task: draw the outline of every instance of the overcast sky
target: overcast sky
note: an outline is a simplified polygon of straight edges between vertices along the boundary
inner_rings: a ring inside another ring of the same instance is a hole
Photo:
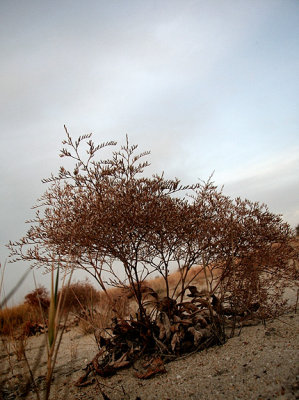
[[[29,227],[23,222],[34,215],[31,207],[46,188],[40,180],[57,171],[62,161],[58,156],[66,125],[73,136],[93,132],[95,142],[110,140],[123,141],[127,132],[131,142],[139,144],[141,150],[152,150],[150,161],[154,172],[164,171],[168,177],[177,176],[187,183],[207,178],[215,170],[214,179],[232,197],[239,196],[267,203],[271,211],[282,214],[293,227],[299,223],[299,121],[298,104],[299,82],[299,0],[175,0],[37,1],[1,0],[0,5],[0,89],[0,146],[1,156],[0,179],[1,218],[0,261],[4,265],[8,254],[5,244],[22,236]],[[26,264],[7,264],[5,287],[7,293],[26,269]],[[20,299],[32,287],[32,278],[27,278],[16,299]],[[37,272],[37,280],[42,283],[47,281]]]

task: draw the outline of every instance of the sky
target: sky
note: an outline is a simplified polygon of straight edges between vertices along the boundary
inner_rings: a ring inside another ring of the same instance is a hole
[[[6,264],[4,289],[7,294],[29,266],[22,263],[9,264],[6,244],[23,236],[30,225],[24,223],[35,215],[31,208],[46,189],[41,180],[58,171],[62,161],[58,155],[64,137],[64,123],[73,137],[92,132],[94,141],[98,143],[110,140],[123,142],[127,133],[131,142],[138,144],[141,151],[150,150],[151,171],[180,178],[185,184],[208,178],[214,170],[213,180],[220,186],[224,185],[224,193],[233,197],[239,196],[267,204],[272,212],[280,214],[294,228],[299,222],[299,103],[299,0],[159,0],[36,1],[1,0],[0,5],[0,156],[0,263]],[[18,301],[34,286],[31,273],[18,290],[14,301]],[[34,273],[38,283],[48,285],[49,280],[39,270]]]

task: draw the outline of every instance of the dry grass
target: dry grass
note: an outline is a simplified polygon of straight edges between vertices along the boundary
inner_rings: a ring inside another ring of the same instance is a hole
[[[97,302],[92,304],[90,308],[81,308],[81,310],[75,314],[79,321],[79,327],[84,334],[96,333],[98,331],[106,330],[111,324],[112,317],[126,318],[132,311],[130,308],[131,301],[124,294],[123,289],[117,288],[112,288],[104,292],[97,292]]]
[[[0,334],[5,335],[20,335],[28,322],[35,323],[42,323],[40,312],[34,307],[25,303],[20,305],[12,307],[7,307],[1,310],[0,311]]]
[[[35,288],[32,292],[29,292],[25,297],[25,304],[28,304],[40,310],[41,309],[45,312],[49,310],[50,301],[49,294],[46,288],[42,286]]]
[[[202,267],[198,265],[191,267],[186,276],[186,284],[198,285],[200,287],[205,283],[205,279],[204,272]],[[166,296],[166,288],[164,279],[160,276],[156,276],[156,277],[152,279],[145,282],[145,285],[151,288],[161,297]],[[170,293],[171,295],[181,280],[182,277],[181,274],[184,271],[179,271],[179,270],[172,273],[168,275],[168,281],[170,288]],[[175,292],[177,293],[179,289]]]
[[[132,299],[130,288],[109,288],[106,293],[102,291],[97,291],[94,286],[87,281],[79,281],[67,286],[59,291],[58,298],[62,293],[64,298],[63,312],[72,312],[79,321],[79,325],[82,331],[87,334],[93,333],[98,329],[106,329],[110,324],[112,318],[116,316],[123,318],[135,313],[136,309],[134,302]],[[24,303],[14,307],[6,307],[0,311],[0,334],[9,336],[18,334],[19,336],[26,328],[26,324],[31,323],[44,323],[39,307],[37,303],[31,304],[28,301],[37,290],[26,295]],[[194,266],[188,272],[186,280],[187,284],[190,280],[192,285],[202,286],[204,283],[204,273],[201,266]],[[161,275],[150,280],[145,281],[143,285],[151,288],[161,297],[166,296],[165,282]],[[175,271],[169,275],[168,280],[172,293],[181,278],[181,271]]]
[[[64,319],[62,319],[63,313],[63,296],[58,297],[59,267],[56,272],[56,276],[54,279],[54,268],[53,266],[51,277],[51,295],[49,300],[47,291],[44,287],[38,288],[26,295],[24,304],[14,307],[7,307],[0,309],[0,328],[1,342],[10,360],[10,350],[13,349],[12,355],[16,356],[17,361],[24,361],[27,368],[27,374],[22,375],[18,384],[18,389],[12,388],[14,392],[26,397],[31,390],[34,390],[37,400],[41,399],[41,393],[36,381],[35,370],[41,360],[42,351],[47,350],[47,370],[45,378],[45,400],[49,399],[51,390],[53,374],[62,338],[65,328],[68,314],[64,312]],[[34,364],[29,362],[26,354],[26,350],[28,335],[37,333],[34,323],[40,324],[45,332],[47,326],[47,335],[46,346],[44,343],[39,350],[41,351]],[[66,285],[65,282],[65,275],[62,282],[62,288],[69,286],[72,273]],[[21,378],[25,378],[25,386],[21,387]],[[1,290],[3,279],[3,270],[1,276],[0,288]],[[0,390],[0,398],[2,398],[2,390]],[[47,311],[49,311],[48,315],[48,319],[46,322]],[[10,372],[13,374],[13,367]],[[7,301],[4,301],[5,306]]]
[[[85,334],[89,334],[94,333],[99,330],[106,330],[111,324],[112,317],[128,318],[131,313],[133,315],[137,311],[130,287],[124,288],[120,288],[116,287],[108,289],[106,293],[97,291],[92,285],[87,282],[76,282],[67,288],[65,304],[65,309],[73,312],[81,330]],[[202,286],[204,283],[204,273],[201,266],[195,266],[189,270],[186,279],[186,283],[190,282],[194,285]],[[160,297],[166,296],[165,282],[162,277],[157,277],[143,282],[143,286],[152,288]],[[168,278],[170,287],[173,291],[181,279],[181,273],[177,271],[170,274]],[[148,296],[145,290],[144,297]]]
[[[79,281],[64,287],[63,289],[59,291],[58,296],[59,297],[63,294],[64,302],[63,306],[65,313],[70,311],[75,312],[79,312],[82,310],[92,309],[99,302],[100,298],[99,292],[87,281]]]
[[[129,287],[120,288],[116,287],[108,289],[106,294],[104,291],[98,293],[98,301],[95,306],[81,312],[79,325],[82,331],[87,334],[93,333],[98,330],[106,330],[111,324],[112,317],[127,318],[137,312],[137,304],[133,298],[133,290]],[[160,297],[164,297],[166,294],[165,282],[163,278],[158,276],[150,280],[144,281],[142,285],[143,296],[145,301],[150,300],[149,292],[145,289],[149,288],[153,289]],[[186,283],[191,282],[191,284],[200,287],[204,284],[204,273],[201,266],[195,266],[189,270],[186,279]],[[169,283],[172,293],[181,280],[181,274],[179,270],[170,274],[168,278]]]

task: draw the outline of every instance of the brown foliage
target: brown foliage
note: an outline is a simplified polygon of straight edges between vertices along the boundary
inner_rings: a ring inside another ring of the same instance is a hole
[[[74,160],[74,167],[71,171],[61,167],[58,175],[44,180],[49,186],[37,205],[38,209],[26,236],[18,242],[8,244],[13,258],[34,262],[34,265],[49,268],[53,265],[68,268],[70,258],[73,265],[84,270],[96,279],[107,297],[107,304],[113,309],[113,299],[107,290],[107,284],[130,291],[137,304],[137,316],[133,320],[138,324],[151,324],[160,312],[166,312],[171,319],[175,314],[176,304],[184,303],[187,288],[199,279],[204,280],[206,300],[197,295],[196,302],[211,311],[210,300],[217,298],[218,327],[216,331],[218,336],[223,334],[222,316],[228,313],[235,317],[248,314],[259,304],[257,312],[263,318],[282,312],[284,306],[283,293],[286,286],[294,283],[298,276],[294,272],[299,252],[290,245],[292,230],[280,217],[270,212],[265,205],[238,198],[232,199],[225,195],[210,181],[187,186],[182,185],[178,179],[166,180],[163,174],[146,177],[143,170],[150,164],[142,159],[148,152],[136,154],[137,145],[130,146],[127,138],[125,144],[109,158],[96,160],[95,156],[105,147],[116,144],[109,142],[96,146],[88,134],[74,141],[66,130],[67,137],[60,155]],[[158,293],[149,300],[150,290],[145,288],[152,274],[159,275],[163,283],[164,304]],[[86,301],[86,297],[79,301],[79,292],[77,296],[70,294],[65,297],[70,307]],[[180,277],[174,286],[171,281],[170,275],[175,269]],[[174,349],[183,331],[179,330],[173,340]],[[84,143],[87,148],[87,158],[82,155],[81,148]],[[199,268],[196,274],[189,273],[196,264]],[[191,305],[184,304],[185,310],[192,309]],[[194,327],[190,325],[190,336]]]
[[[31,292],[26,295],[25,298],[25,304],[28,304],[33,307],[40,309],[40,308],[44,311],[48,310],[50,304],[49,293],[45,287],[42,286],[35,289]]]
[[[159,373],[167,372],[163,363],[185,353],[199,350],[215,344],[220,344],[226,340],[222,326],[221,316],[226,310],[226,314],[231,316],[231,311],[222,309],[215,304],[214,299],[218,300],[215,295],[212,302],[208,297],[198,303],[198,298],[202,296],[193,288],[189,287],[193,300],[180,303],[168,297],[160,298],[156,293],[156,317],[143,321],[136,319],[113,318],[113,322],[108,335],[98,337],[99,352],[85,368],[86,372],[77,382],[78,386],[85,385],[91,371],[103,377],[114,375],[120,369],[132,365],[136,359],[152,357],[143,367],[146,371],[141,371],[135,375],[141,379],[148,379]]]
[[[27,324],[32,323],[41,323],[42,321],[40,312],[37,308],[33,307],[28,304],[22,304],[17,306],[11,307],[6,307],[0,310],[0,334],[12,336],[17,336],[21,334],[26,328]]]
[[[78,312],[83,311],[87,309],[91,309],[99,302],[100,298],[99,292],[87,281],[83,282],[79,281],[64,287],[58,292],[58,296],[63,296],[63,307],[65,312],[74,311]]]

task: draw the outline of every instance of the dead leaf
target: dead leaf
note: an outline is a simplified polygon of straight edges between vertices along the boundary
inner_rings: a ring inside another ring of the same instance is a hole
[[[140,379],[147,379],[151,378],[157,374],[160,373],[166,373],[166,370],[163,362],[161,358],[162,357],[156,357],[150,364],[150,366],[145,373],[141,374],[137,373],[134,375]]]
[[[188,333],[189,332],[193,335],[194,339],[194,345],[197,347],[201,340],[202,340],[203,336],[202,332],[201,332],[197,330],[193,327],[189,327],[188,329]]]
[[[130,363],[131,362],[127,360],[127,357],[129,352],[126,352],[116,361],[109,364],[109,366],[115,368],[115,369],[119,369],[128,366]]]
[[[164,297],[163,299],[157,302],[157,310],[161,312],[166,312],[168,316],[173,315],[177,308],[176,304],[176,300],[172,299],[168,297]]]
[[[201,315],[196,315],[194,318],[195,325],[198,324],[201,326],[199,327],[205,328],[208,324],[207,320]]]
[[[112,366],[108,365],[99,368],[98,366],[94,365],[94,369],[99,376],[104,377],[110,377],[116,374],[116,368]]]
[[[187,288],[190,292],[191,293],[186,295],[189,297],[195,297],[200,296],[200,292],[198,292],[198,290],[196,286],[190,286]]]
[[[81,377],[73,384],[77,387],[85,387],[90,385],[94,383],[95,382],[95,378],[94,377],[88,380],[87,381],[87,377],[85,375]]]
[[[173,336],[171,342],[171,346],[173,353],[175,350],[178,343],[179,345],[182,339],[183,339],[185,335],[183,327],[180,324],[179,329]]]
[[[171,329],[170,331],[171,326],[169,318],[166,313],[163,313],[162,316],[163,322],[165,327],[166,333],[166,338],[169,339],[171,335]]]
[[[185,311],[189,313],[192,313],[198,311],[198,307],[192,303],[190,302],[183,302],[185,303],[180,303],[179,306],[181,306],[181,311]]]

